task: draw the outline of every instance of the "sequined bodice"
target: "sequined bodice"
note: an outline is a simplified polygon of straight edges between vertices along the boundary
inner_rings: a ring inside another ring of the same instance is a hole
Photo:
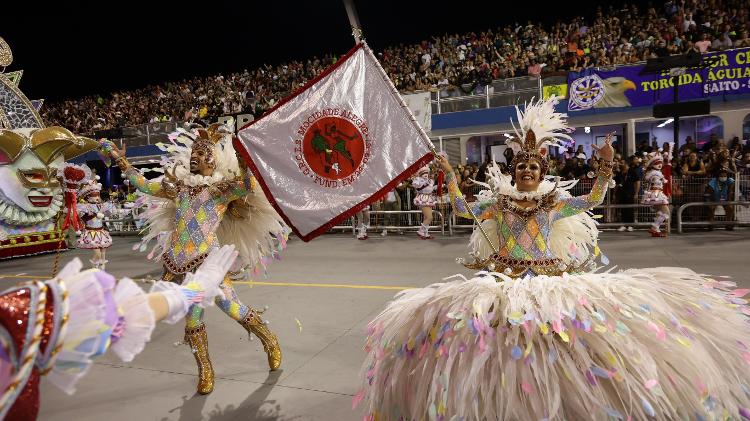
[[[542,260],[558,258],[550,251],[549,240],[554,221],[589,210],[603,201],[608,185],[609,175],[598,175],[591,191],[588,195],[573,197],[558,197],[557,193],[546,195],[532,208],[523,208],[517,205],[510,196],[501,196],[496,200],[476,202],[470,205],[472,209],[467,209],[455,179],[452,175],[448,180],[448,188],[453,208],[457,215],[466,218],[471,218],[470,211],[480,220],[494,218],[498,223],[498,256],[522,260]]]
[[[170,246],[162,256],[166,267],[174,273],[183,273],[194,270],[209,251],[220,246],[216,234],[218,228],[230,202],[244,197],[252,188],[252,176],[247,172],[242,180],[219,182],[211,185],[189,186],[179,183],[163,189],[161,183],[149,182],[137,170],[130,168],[126,173],[132,185],[147,194],[171,198],[175,201],[175,230],[170,236]]]
[[[550,259],[555,257],[548,248],[548,241],[553,217],[549,212],[541,210],[526,218],[509,210],[505,210],[496,215],[498,223],[499,255],[511,257],[517,259]]]
[[[175,222],[176,230],[172,233],[171,240],[172,247],[167,251],[176,263],[181,265],[219,246],[215,233],[226,210],[226,205],[222,199],[221,192],[208,186],[202,186],[198,188],[182,188],[175,199],[176,205]]]

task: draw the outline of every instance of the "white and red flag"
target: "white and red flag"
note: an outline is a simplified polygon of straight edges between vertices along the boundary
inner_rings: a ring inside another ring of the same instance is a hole
[[[379,198],[432,159],[431,142],[401,98],[370,49],[361,42],[335,64],[287,98],[281,101],[265,115],[242,128],[235,140],[235,147],[251,168],[269,200],[283,219],[302,240],[309,241]]]

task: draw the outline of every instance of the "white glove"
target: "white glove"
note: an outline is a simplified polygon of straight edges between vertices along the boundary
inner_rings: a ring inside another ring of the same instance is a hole
[[[161,292],[167,301],[169,309],[168,314],[164,321],[169,324],[173,324],[182,319],[187,313],[190,306],[196,304],[202,307],[213,305],[215,297],[219,296],[225,298],[224,294],[220,287],[227,272],[238,255],[233,245],[226,245],[211,252],[194,274],[190,273],[186,274],[184,282],[180,285],[162,281],[156,282],[150,292]]]

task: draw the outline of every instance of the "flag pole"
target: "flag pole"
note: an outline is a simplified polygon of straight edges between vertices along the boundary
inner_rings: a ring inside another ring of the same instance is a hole
[[[421,135],[420,138],[429,148],[434,156],[437,157],[438,153],[424,130],[408,108],[403,99],[382,67],[378,64],[376,67],[399,102],[401,107],[407,110],[412,122],[417,128]],[[352,30],[352,35],[357,45],[362,41],[362,31],[353,0],[343,0],[343,1]],[[498,253],[499,250],[492,241],[476,216],[471,209],[462,193],[459,197],[467,211],[469,213],[486,240],[491,247],[494,253]],[[365,42],[364,48],[367,53],[372,56],[376,63],[380,64]]]
[[[343,1],[352,31],[352,35],[355,41],[355,44],[360,44],[363,33],[359,21],[356,9],[353,0],[343,0]]]
[[[467,213],[468,213],[476,224],[483,236],[491,247],[495,254],[499,253],[499,249],[495,245],[489,237],[487,233],[481,223],[471,209],[462,192],[459,191],[458,197],[461,201],[465,208]],[[437,159],[438,154],[433,146],[431,146],[432,153]],[[456,177],[454,173],[454,178]]]

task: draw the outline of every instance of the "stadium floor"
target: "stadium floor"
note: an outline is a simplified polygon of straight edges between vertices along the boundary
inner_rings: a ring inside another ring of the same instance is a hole
[[[100,358],[81,382],[75,395],[70,397],[43,382],[40,420],[174,421],[207,420],[359,420],[362,414],[352,410],[351,401],[358,388],[358,371],[364,355],[362,349],[365,325],[400,288],[423,286],[455,273],[471,273],[455,263],[455,257],[465,255],[467,236],[437,237],[432,241],[419,241],[414,234],[402,236],[392,234],[385,239],[377,235],[365,242],[342,235],[328,235],[305,244],[298,240],[291,241],[281,260],[271,265],[269,276],[252,285],[248,283],[237,285],[238,294],[245,303],[255,307],[270,306],[266,315],[280,339],[284,353],[283,370],[269,374],[259,340],[249,341],[243,329],[214,307],[206,315],[211,355],[216,373],[216,390],[209,396],[194,395],[196,380],[196,366],[187,346],[175,344],[182,338],[182,325],[159,324],[147,349],[131,363],[123,363],[111,356]],[[659,266],[686,266],[703,273],[731,276],[745,287],[750,287],[746,261],[750,240],[750,230],[727,232],[720,230],[710,233],[703,232],[672,236],[667,239],[652,239],[643,232],[603,234],[601,245],[611,262],[623,268]],[[132,251],[134,237],[115,237],[115,244],[108,254],[108,269],[119,277],[127,275],[137,278],[160,273],[160,266]],[[47,255],[7,261],[0,263],[0,281],[5,285],[43,275],[49,271],[55,256]],[[62,254],[62,262],[77,256],[90,258],[85,250],[74,250]]]

